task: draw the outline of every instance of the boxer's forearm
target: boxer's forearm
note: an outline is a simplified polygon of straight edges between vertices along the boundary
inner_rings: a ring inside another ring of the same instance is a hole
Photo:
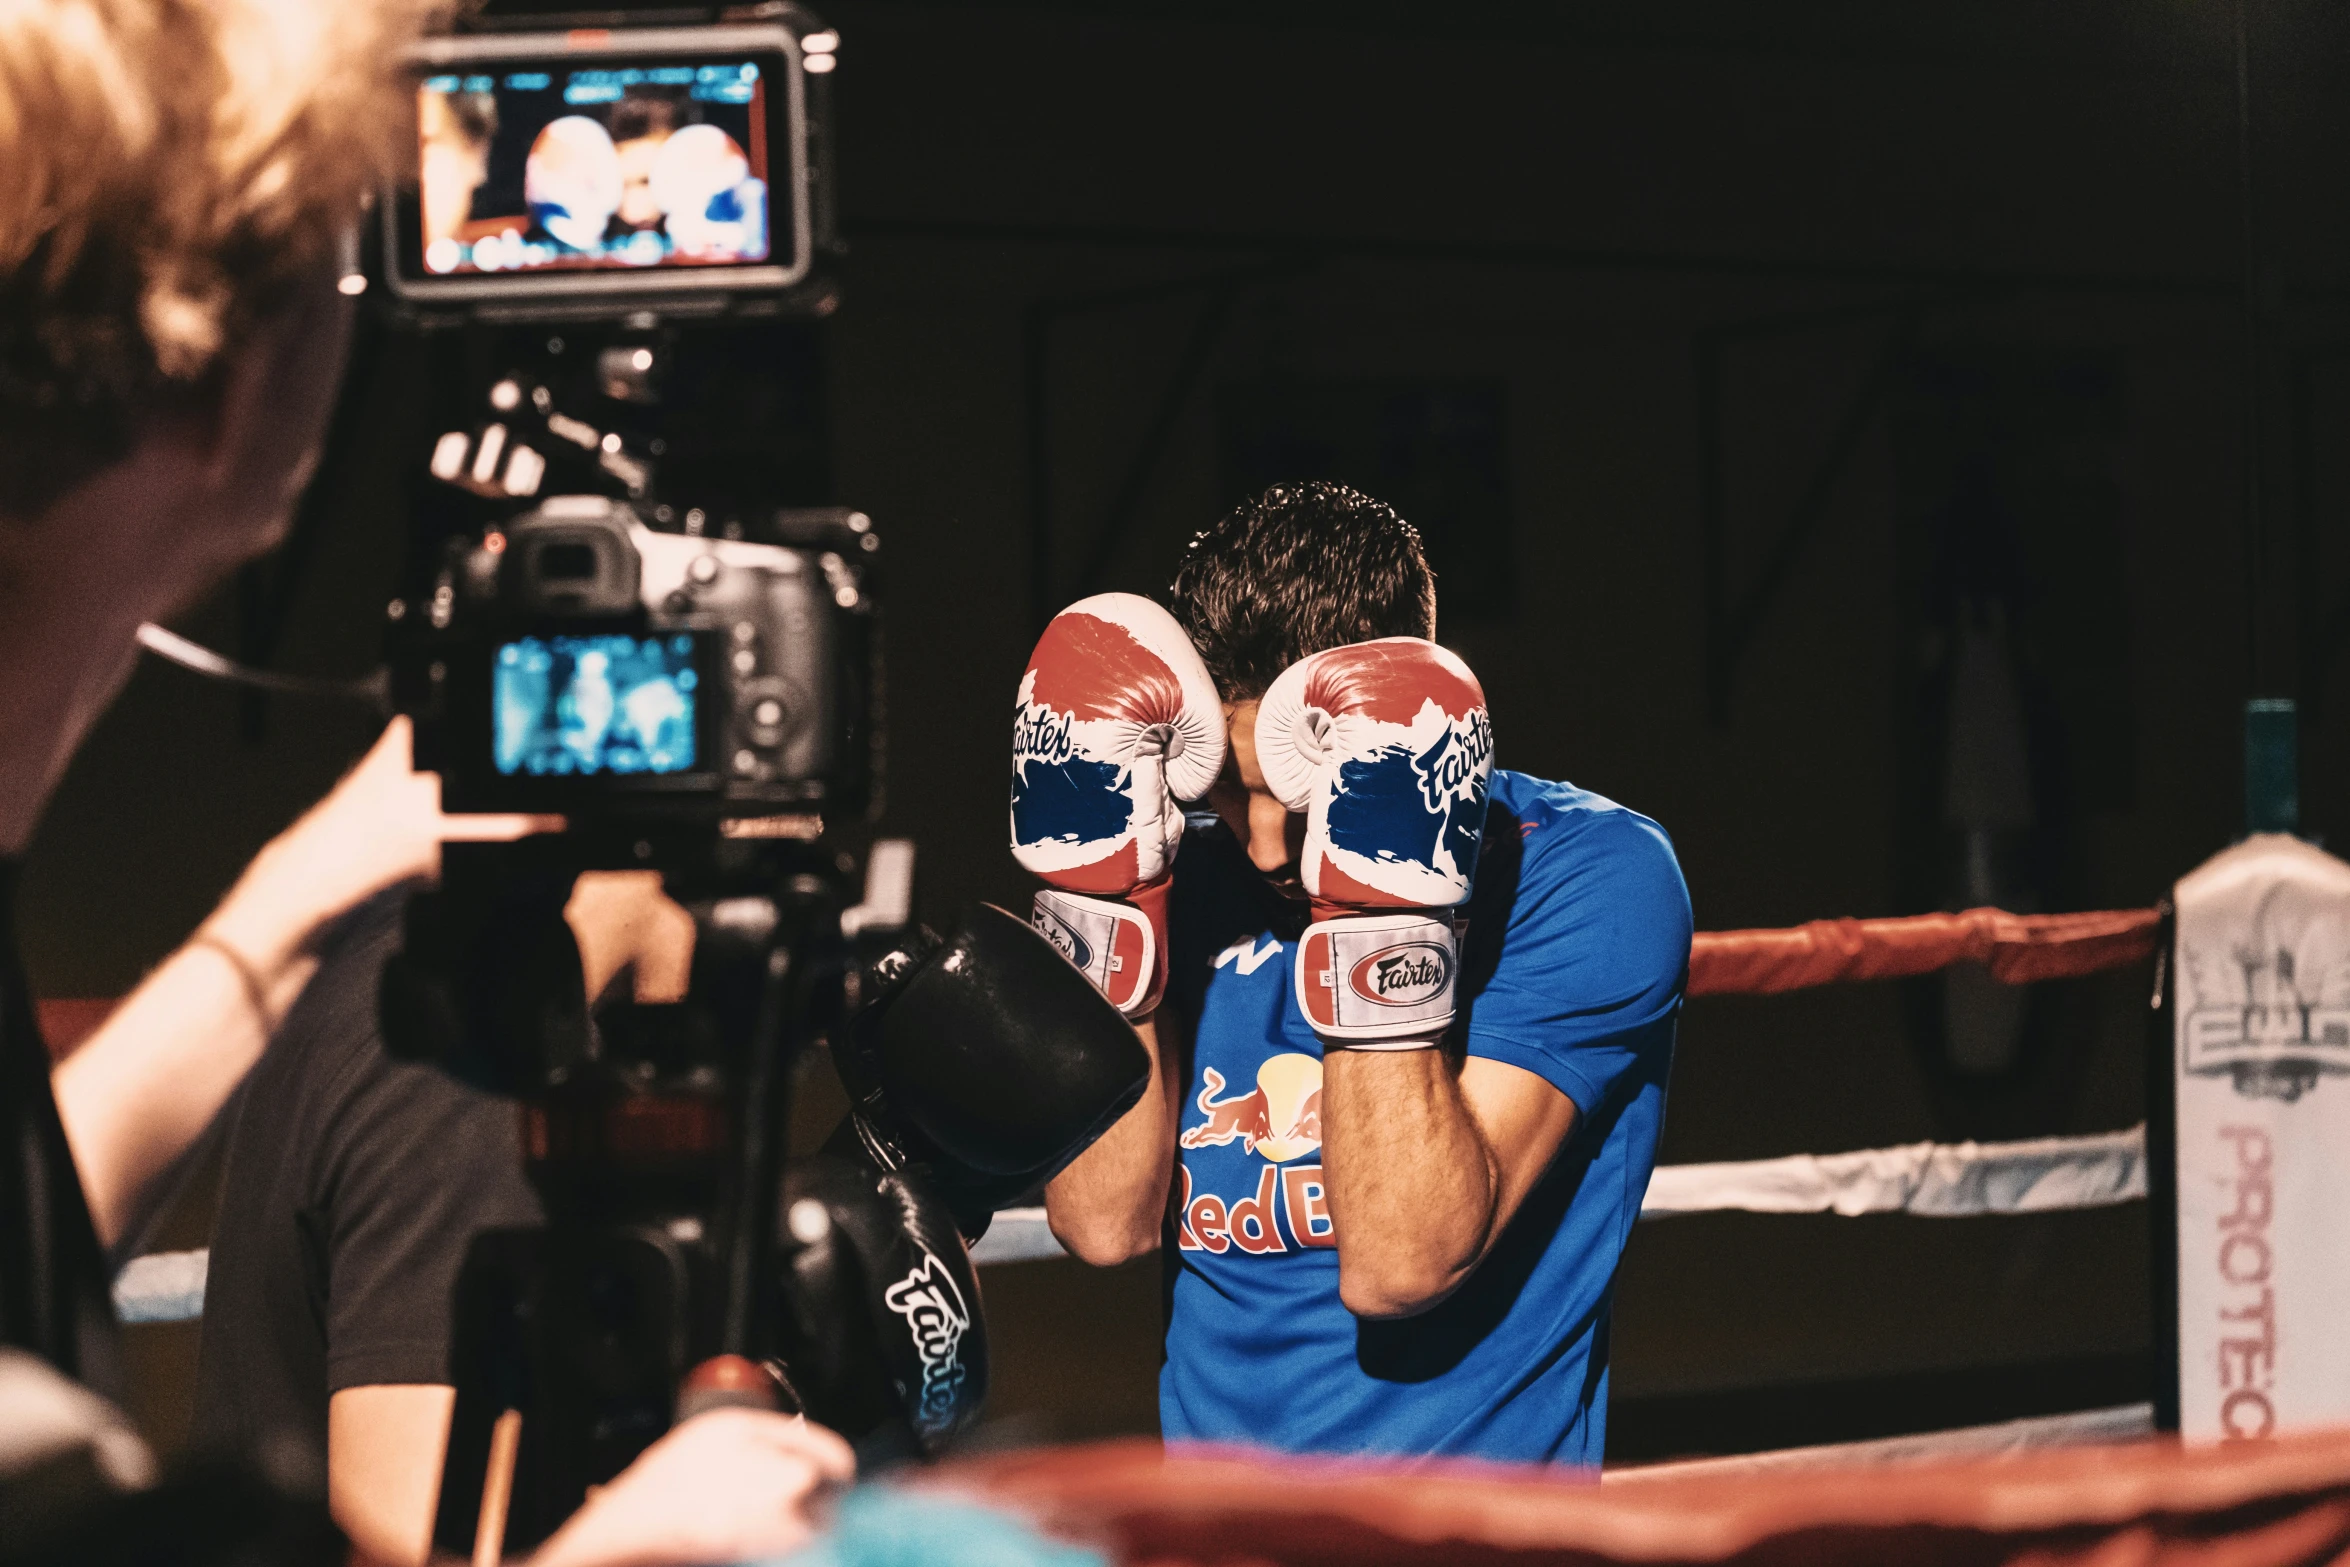
[[[1483,1261],[1574,1133],[1580,1113],[1569,1095],[1532,1071],[1474,1055],[1456,1066],[1439,1050],[1388,1052],[1338,1050],[1325,1057],[1322,1109],[1324,1178],[1340,1261],[1342,1300],[1360,1317],[1405,1316],[1442,1301]]]
[[[1424,1049],[1400,1051],[1334,1050],[1325,1057],[1322,1098],[1323,1172],[1340,1265],[1340,1295],[1350,1312],[1367,1318],[1407,1316],[1431,1307],[1455,1290],[1483,1255],[1495,1225],[1499,1180],[1495,1162],[1444,1052]]]
[[[1145,1017],[1134,1026],[1151,1060],[1152,1081],[1136,1105],[1046,1187],[1047,1213],[1052,1232],[1072,1254],[1095,1266],[1112,1266],[1158,1249],[1174,1159],[1176,1102],[1181,1090],[1172,1073],[1178,1052],[1163,1047],[1158,1019]]]

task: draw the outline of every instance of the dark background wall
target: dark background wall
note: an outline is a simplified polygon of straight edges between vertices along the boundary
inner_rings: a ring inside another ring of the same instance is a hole
[[[2144,905],[2240,828],[2239,704],[2257,690],[2305,702],[2304,826],[2336,832],[2349,739],[2334,701],[2350,366],[2327,356],[2345,328],[2344,29],[2314,2],[2253,3],[2265,526],[2247,533],[2236,104],[2224,7],[1949,0],[1898,8],[1781,0],[1763,6],[836,5],[846,306],[816,334],[830,496],[874,515],[891,559],[889,828],[921,840],[925,906],[1027,896],[1001,844],[1002,707],[1041,616],[1086,590],[1161,588],[1185,536],[1266,476],[1331,470],[1387,492],[1428,528],[1445,569],[1445,635],[1485,678],[1505,766],[1576,780],[1654,815],[1674,834],[1703,929],[1958,903],[1960,646],[1991,636],[2016,705],[2022,820],[1997,817],[1996,893],[2015,907]],[[2136,1397],[2148,1339],[2143,1211],[1975,1221],[1701,1218],[1642,1228],[1625,1263],[1615,1349],[1620,1451],[1663,1451],[1856,1430],[1894,1402],[1992,1415]],[[2141,1115],[2142,974],[2037,995],[1999,1070],[1952,1067],[1968,997],[1888,986],[1689,1007],[1664,1153],[1674,1162],[2125,1126]],[[365,716],[281,700],[255,730],[233,695],[148,666],[83,752],[37,839],[24,895],[29,964],[47,995],[116,995],[191,929],[257,845],[329,784],[372,734]],[[1152,1429],[1158,1304],[1155,1264],[1104,1275],[1047,1263],[989,1275],[1007,1437]],[[287,668],[364,668],[400,561],[399,479],[433,421],[412,352],[394,345],[356,407],[361,428],[274,653]],[[224,646],[279,581],[266,569],[186,620]]]

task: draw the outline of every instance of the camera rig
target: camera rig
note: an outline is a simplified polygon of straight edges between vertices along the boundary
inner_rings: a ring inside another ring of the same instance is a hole
[[[448,410],[419,466],[409,581],[388,612],[393,705],[415,720],[417,765],[441,773],[445,810],[560,813],[566,830],[505,845],[447,844],[440,886],[412,896],[381,1000],[389,1048],[516,1099],[545,1226],[478,1236],[459,1287],[451,1370],[458,1389],[438,1534],[457,1551],[538,1540],[676,1419],[717,1401],[809,1408],[876,1452],[926,1452],[953,1435],[985,1384],[984,1340],[954,1284],[961,1241],[920,1234],[896,1255],[927,1308],[921,1353],[861,1380],[840,1374],[842,1305],[813,1261],[880,1241],[845,1234],[819,1169],[786,1168],[783,1141],[796,1063],[856,1010],[866,970],[909,926],[911,850],[870,854],[858,896],[857,830],[879,799],[878,533],[857,510],[787,504],[777,451],[805,438],[773,386],[810,320],[834,309],[824,80],[838,38],[799,7],[761,4],[690,26],[539,16],[426,42],[410,55],[419,112],[419,166],[384,197],[369,238],[375,295],[396,330],[424,337],[433,407]],[[591,997],[565,910],[583,872],[651,870],[694,927],[690,979],[682,1001],[638,1004],[626,975]]]

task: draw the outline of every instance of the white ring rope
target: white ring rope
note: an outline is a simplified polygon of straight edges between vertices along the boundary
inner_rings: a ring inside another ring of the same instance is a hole
[[[2097,1208],[2143,1199],[2147,1192],[2143,1125],[2115,1132],[2002,1143],[1914,1144],[1836,1154],[1802,1154],[1766,1160],[1661,1166],[1654,1171],[1641,1209],[1642,1220],[1711,1212],[1875,1214],[1957,1217]],[[117,1314],[126,1323],[178,1322],[201,1318],[208,1253],[194,1250],[135,1258],[113,1287]],[[975,1263],[987,1265],[1051,1259],[1065,1255],[1039,1207],[1004,1209],[971,1254]]]
[[[1847,1443],[1773,1450],[1758,1453],[1608,1468],[1602,1475],[1603,1483],[1618,1485],[1699,1475],[1715,1476],[1795,1473],[1823,1469],[1851,1469],[1993,1457],[2049,1448],[2120,1443],[2151,1435],[2155,1430],[2153,1406],[2148,1402],[2058,1415],[2033,1417],[1980,1426]]]
[[[2103,1207],[2144,1198],[2147,1190],[2144,1126],[2109,1133],[2000,1143],[1915,1144],[1837,1154],[1805,1154],[1755,1161],[1666,1166],[1655,1169],[1641,1209],[1643,1220],[1725,1210],[1780,1214],[1833,1212],[1846,1216],[1898,1212],[1931,1217],[1958,1217]]]

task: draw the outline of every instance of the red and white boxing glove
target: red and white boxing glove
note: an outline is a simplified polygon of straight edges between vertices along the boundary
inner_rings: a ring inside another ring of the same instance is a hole
[[[1081,600],[1053,618],[1031,656],[1016,703],[1010,819],[1012,849],[1019,863],[1051,885],[1035,899],[1033,922],[1129,1018],[1155,1009],[1165,985],[1166,894],[1184,819],[1178,801],[1206,794],[1224,765],[1224,719],[1214,683],[1182,629],[1163,608],[1134,594],[1104,594]]]
[[[1265,783],[1287,808],[1308,814],[1301,876],[1317,915],[1298,946],[1295,981],[1301,1009],[1328,1047],[1397,1050],[1436,1046],[1453,1019],[1459,962],[1452,910],[1469,898],[1484,825],[1492,755],[1492,729],[1480,685],[1459,657],[1422,638],[1390,638],[1327,650],[1295,663],[1272,684],[1261,704],[1254,736]]]

